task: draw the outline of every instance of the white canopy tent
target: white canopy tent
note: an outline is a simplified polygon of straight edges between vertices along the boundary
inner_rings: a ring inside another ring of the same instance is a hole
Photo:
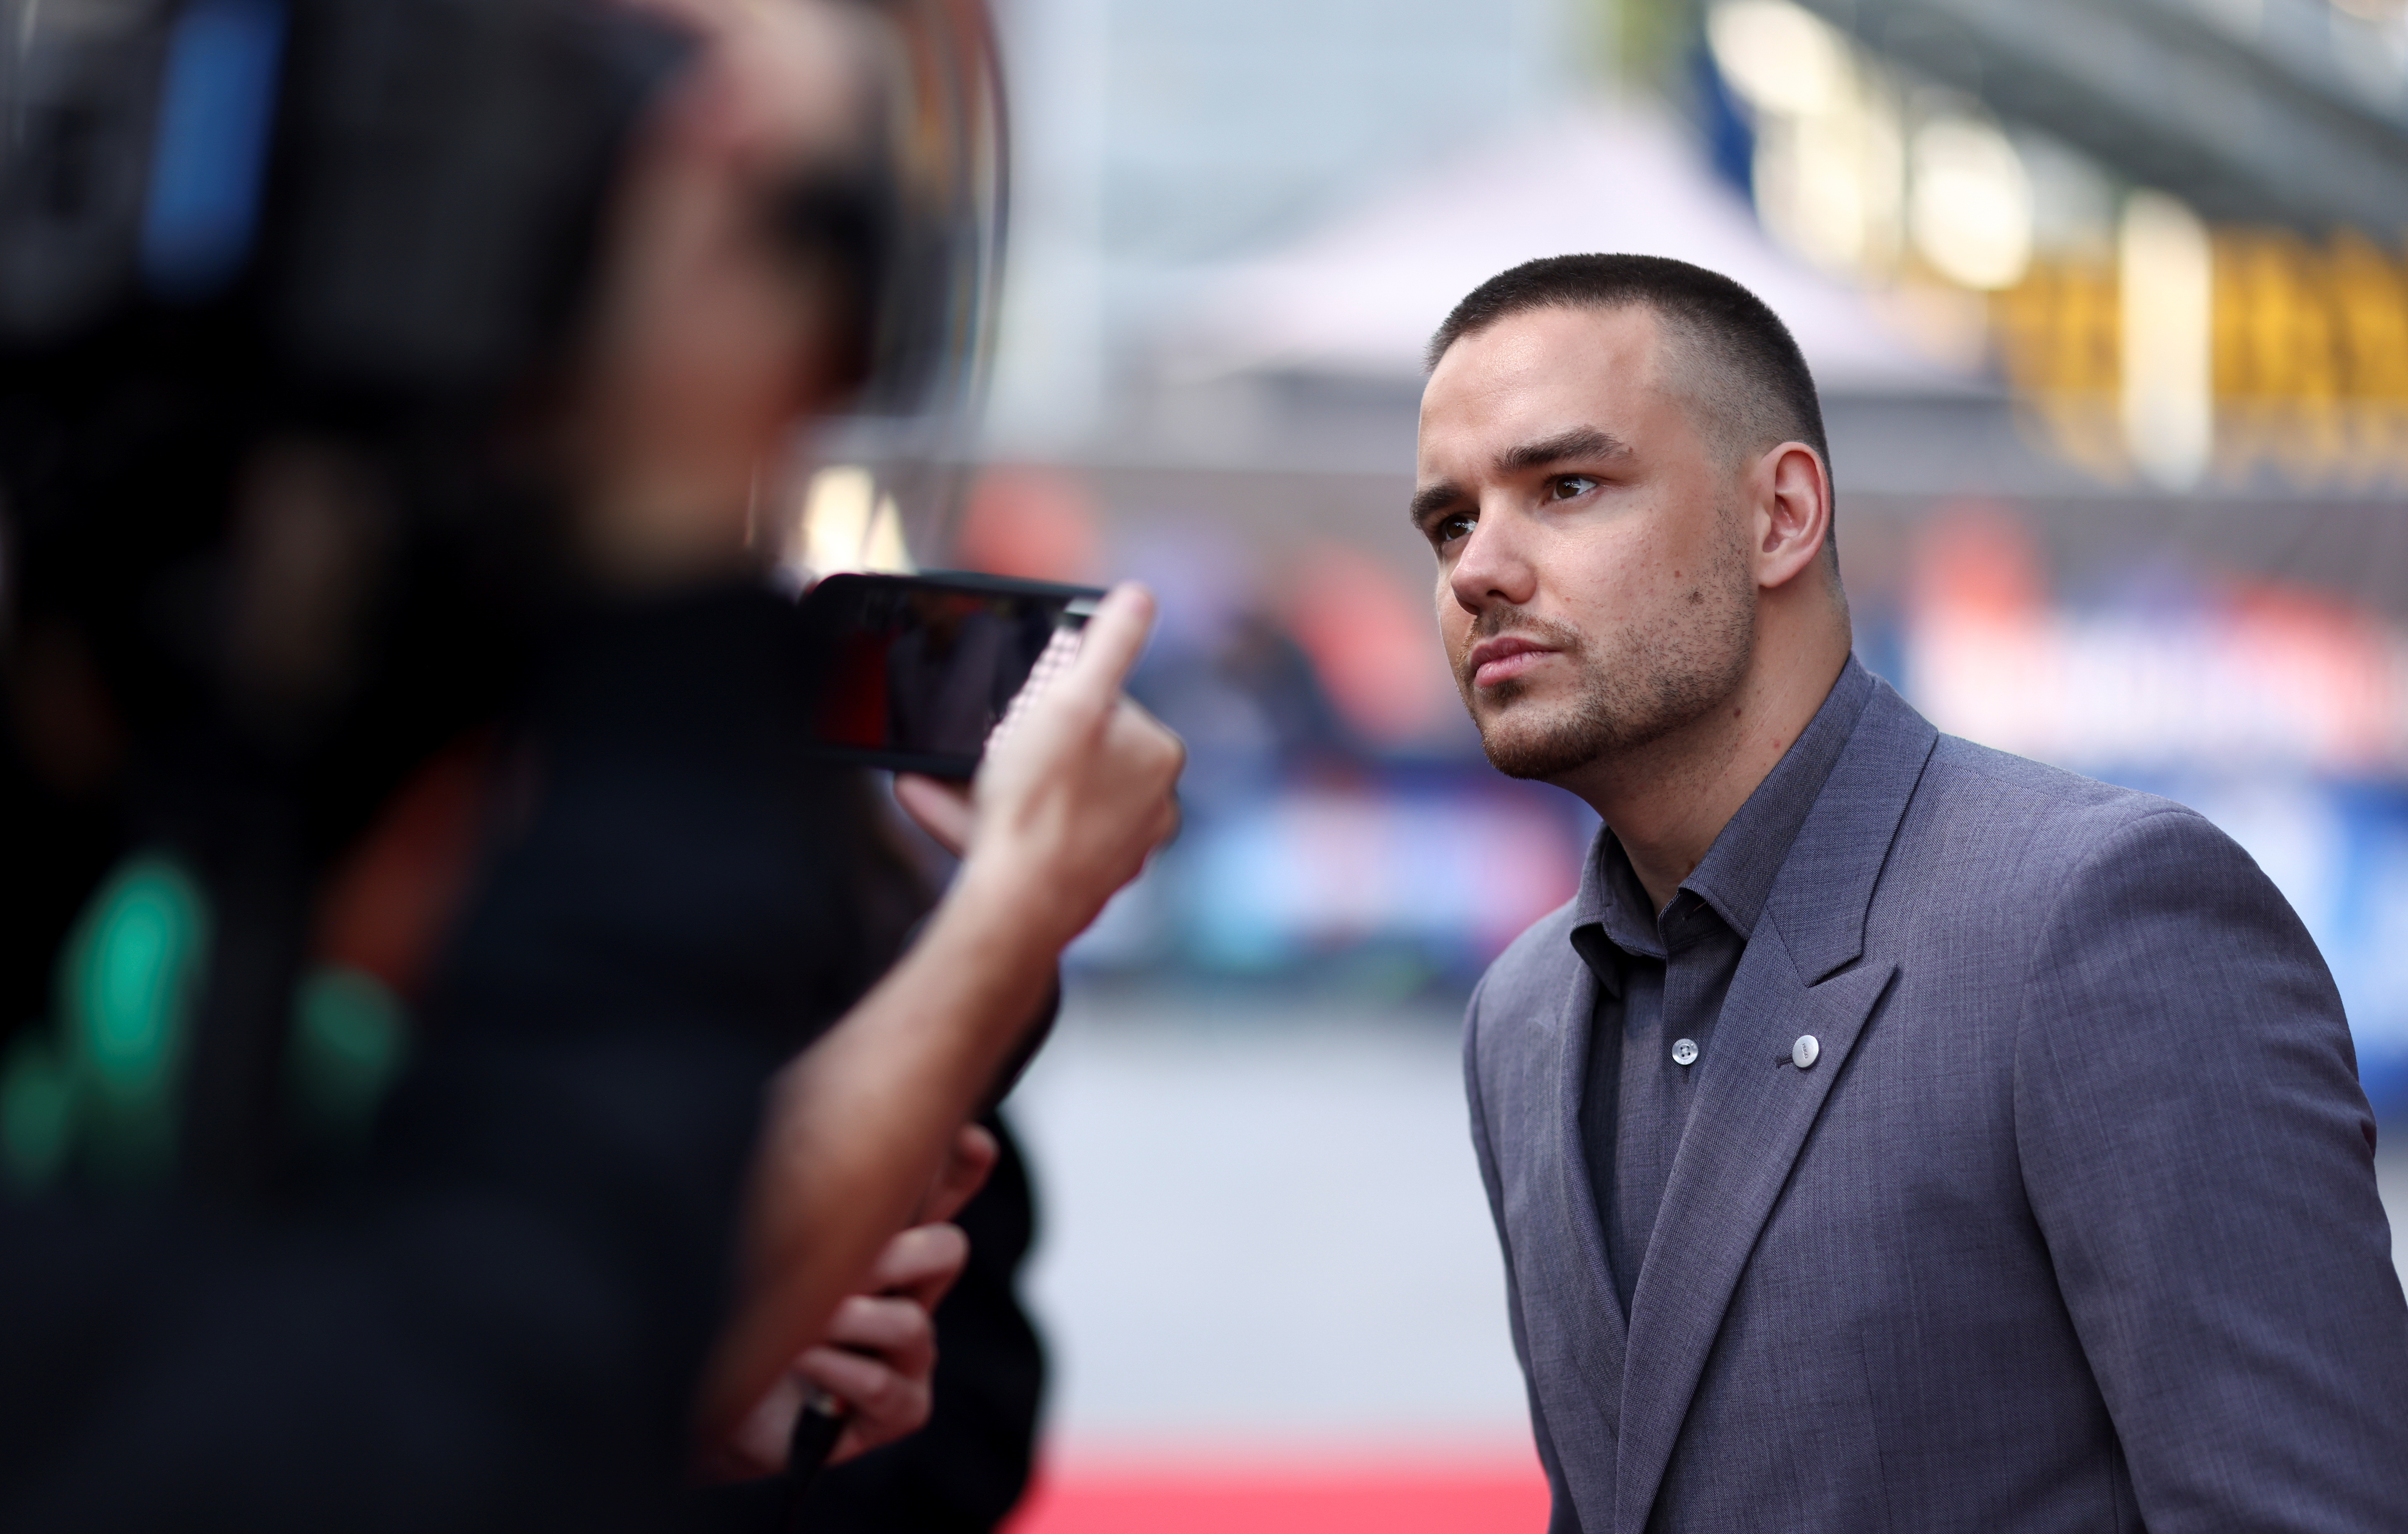
[[[1194,380],[1259,371],[1398,379],[1417,377],[1426,338],[1455,302],[1484,279],[1532,257],[1608,250],[1677,257],[1727,274],[1756,293],[1790,325],[1826,393],[1870,394],[1957,393],[1981,386],[1975,370],[1920,351],[1874,298],[1808,265],[1770,240],[1742,196],[1714,175],[1697,145],[1658,112],[1625,105],[1584,108],[1444,165],[1329,223],[1289,248],[1230,266],[1203,280],[1193,303],[1167,318],[1157,353],[1168,380]]]

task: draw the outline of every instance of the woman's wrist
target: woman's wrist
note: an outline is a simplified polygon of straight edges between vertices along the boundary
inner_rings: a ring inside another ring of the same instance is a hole
[[[974,851],[953,881],[939,913],[978,943],[1025,957],[1031,972],[1050,975],[1061,951],[1084,924],[1064,905],[1057,891],[1021,862],[997,853]]]

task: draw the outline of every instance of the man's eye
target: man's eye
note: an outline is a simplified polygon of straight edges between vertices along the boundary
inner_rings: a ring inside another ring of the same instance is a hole
[[[1556,477],[1549,481],[1548,494],[1550,499],[1558,500],[1571,499],[1597,488],[1600,482],[1587,476],[1566,475]]]
[[[1456,513],[1445,517],[1434,523],[1431,530],[1433,540],[1440,544],[1449,543],[1469,536],[1476,524],[1476,518],[1468,513]]]

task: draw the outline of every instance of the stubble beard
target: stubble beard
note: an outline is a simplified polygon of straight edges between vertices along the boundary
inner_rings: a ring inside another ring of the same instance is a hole
[[[1756,615],[1752,576],[1735,535],[1674,609],[1675,618],[1652,631],[1626,628],[1609,652],[1601,652],[1575,627],[1513,608],[1484,609],[1464,646],[1507,632],[1528,635],[1558,652],[1579,679],[1573,696],[1551,707],[1531,697],[1529,684],[1512,679],[1486,691],[1484,705],[1460,655],[1455,660],[1459,689],[1479,730],[1486,757],[1498,771],[1517,779],[1555,781],[1602,759],[1641,751],[1702,718],[1736,693],[1752,657]]]

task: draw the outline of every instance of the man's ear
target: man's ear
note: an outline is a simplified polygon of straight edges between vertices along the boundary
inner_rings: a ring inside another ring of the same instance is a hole
[[[1752,478],[1755,502],[1753,555],[1757,585],[1768,590],[1784,586],[1815,563],[1828,538],[1831,510],[1828,470],[1813,449],[1793,440],[1773,448],[1758,460]]]

